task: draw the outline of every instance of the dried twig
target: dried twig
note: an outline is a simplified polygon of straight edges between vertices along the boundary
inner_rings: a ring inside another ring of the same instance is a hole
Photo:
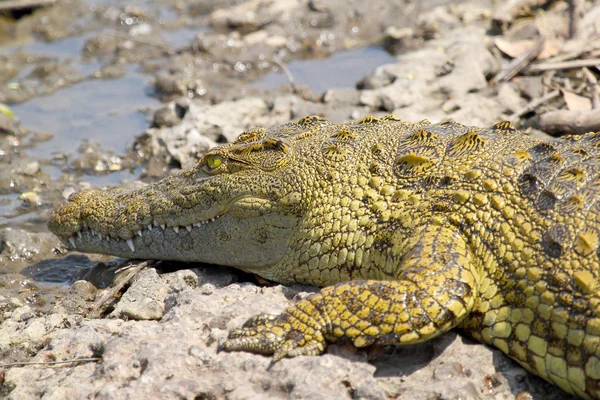
[[[0,11],[10,11],[22,9],[26,9],[42,7],[53,5],[58,0],[5,0],[0,2]]]
[[[491,85],[505,81],[509,80],[525,68],[540,54],[543,49],[544,45],[544,41],[540,40],[532,48],[513,60],[501,71],[495,76],[494,76],[490,82]]]
[[[584,43],[582,40],[577,49],[567,52],[559,54],[553,57],[549,58],[545,60],[546,63],[550,63],[559,62],[576,59],[580,58],[584,53],[589,55],[593,54],[600,49],[600,40],[596,39],[585,41]]]
[[[596,109],[600,107],[600,86],[598,85],[598,81],[594,74],[587,68],[583,68],[582,70],[586,76],[587,83],[590,90],[592,102],[592,109]]]
[[[115,31],[108,32],[102,32],[101,35],[115,37],[119,39],[131,41],[131,42],[150,47],[154,47],[164,51],[169,55],[174,54],[174,51],[169,46],[157,43],[152,43],[148,41]]]
[[[575,134],[581,134],[591,132],[600,131],[600,110],[564,110],[550,111],[541,115],[536,119],[535,123],[538,128],[552,135]]]
[[[593,59],[583,59],[561,62],[545,63],[541,63],[533,64],[529,66],[528,71],[532,72],[536,72],[552,70],[571,69],[575,68],[588,67],[600,65],[600,58]]]
[[[128,270],[127,275],[118,283],[112,287],[103,294],[101,298],[94,302],[94,303],[89,309],[87,315],[91,317],[96,317],[100,309],[108,302],[112,300],[115,296],[125,285],[131,281],[135,275],[148,266],[148,261],[145,261],[139,264],[130,266],[124,269]],[[123,268],[118,271],[123,271]]]
[[[517,16],[530,12],[534,9],[546,3],[548,0],[510,0],[501,2],[501,6],[496,9],[492,17],[492,21],[501,28],[505,28],[510,25]]]
[[[52,365],[69,363],[84,362],[100,362],[104,360],[102,358],[94,357],[89,358],[82,358],[74,359],[59,361],[37,362],[14,362],[10,363],[0,364],[0,367],[12,367],[24,365]]]
[[[543,86],[543,94],[544,96],[548,94],[548,89],[557,90],[561,87],[553,84],[553,79],[556,74],[556,70],[550,70],[552,71],[547,71],[543,76],[541,82]]]
[[[540,98],[533,100],[521,109],[510,116],[508,119],[514,122],[524,115],[535,110],[539,106],[559,96],[561,91],[557,90],[553,90],[544,96]]]
[[[582,34],[581,27],[584,14],[584,0],[569,0],[569,35],[570,39],[573,39]]]
[[[280,68],[282,69],[282,70],[285,74],[291,87],[293,93],[297,93],[297,88],[295,79],[289,68],[277,57],[273,57],[273,58],[272,62]]]

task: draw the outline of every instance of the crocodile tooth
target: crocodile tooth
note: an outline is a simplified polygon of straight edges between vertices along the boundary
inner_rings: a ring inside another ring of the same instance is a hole
[[[153,228],[151,224],[148,224],[147,228],[149,229],[147,230],[151,230]]]
[[[178,234],[179,232],[179,226],[173,226],[172,228],[175,232],[176,233]]]
[[[153,221],[154,227],[159,227],[159,224],[157,220],[156,219]]]
[[[213,217],[213,218],[209,221],[214,222],[216,218]]]
[[[194,226],[199,227],[203,224],[200,222],[197,223],[194,223]]]
[[[161,229],[164,230],[166,229],[166,224],[160,224]]]
[[[132,252],[135,252],[135,249],[134,244],[132,239],[127,239],[126,241],[128,245]]]
[[[97,232],[98,236],[101,240],[103,239],[103,235],[99,232]]]
[[[186,225],[185,227],[189,233],[190,231],[191,233],[192,227],[192,225],[190,224],[191,225]]]
[[[82,238],[82,234],[80,230],[78,233],[77,231],[77,237],[81,239]]]
[[[71,244],[73,248],[76,248],[75,238],[73,237],[69,237],[69,239],[68,239],[70,244]]]
[[[143,236],[142,231],[141,229],[137,231],[138,236],[142,237]]]

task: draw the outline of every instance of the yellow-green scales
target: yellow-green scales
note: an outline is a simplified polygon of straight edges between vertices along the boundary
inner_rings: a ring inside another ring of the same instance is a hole
[[[257,129],[242,133],[235,142],[210,150],[195,167],[136,191],[85,191],[75,195],[53,213],[48,226],[72,249],[139,258],[194,260],[233,266],[281,283],[306,283],[324,287],[321,292],[290,307],[279,316],[259,315],[231,334],[222,348],[274,354],[274,359],[323,352],[327,343],[344,337],[360,347],[372,344],[409,344],[427,340],[457,326],[479,340],[497,347],[530,371],[582,398],[600,398],[600,201],[600,134],[589,134],[548,141],[531,138],[504,121],[488,128],[467,127],[452,121],[408,123],[389,115],[337,125],[315,116],[269,130]]]

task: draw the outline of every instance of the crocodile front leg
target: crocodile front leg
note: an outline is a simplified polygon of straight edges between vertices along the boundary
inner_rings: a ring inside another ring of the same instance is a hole
[[[397,280],[391,281],[381,281],[369,280],[344,282],[322,289],[320,293],[311,296],[286,309],[278,316],[263,314],[250,319],[243,328],[230,332],[229,339],[221,345],[224,350],[231,351],[241,350],[264,354],[274,354],[273,361],[300,355],[315,355],[323,352],[327,344],[342,338],[350,339],[357,348],[375,344],[407,344],[421,342],[434,337],[456,326],[471,310],[478,292],[479,270],[467,245],[460,235],[449,228],[440,226],[431,226],[426,228],[403,249],[397,248],[404,256],[400,257]]]

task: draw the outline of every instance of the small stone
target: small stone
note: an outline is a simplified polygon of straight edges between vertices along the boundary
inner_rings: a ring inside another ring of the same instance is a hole
[[[175,111],[173,107],[163,107],[155,112],[151,126],[152,128],[170,127],[174,126],[180,123],[181,120]]]
[[[323,101],[326,103],[336,105],[343,104],[358,105],[360,102],[360,95],[359,91],[353,88],[333,88],[326,91],[323,97]]]
[[[146,23],[141,23],[143,24],[136,25],[132,27],[129,31],[129,35],[134,37],[136,36],[140,36],[149,35],[152,31],[152,27],[150,24]]]
[[[185,269],[171,273],[163,274],[162,277],[167,283],[169,286],[168,293],[179,293],[185,290],[194,289],[198,287],[198,276],[193,272],[189,270]]]
[[[201,294],[206,295],[210,295],[214,293],[216,289],[215,285],[214,285],[211,283],[205,283],[199,289]]]
[[[22,173],[29,176],[33,176],[40,172],[40,165],[38,161],[34,161],[27,163],[21,170]]]
[[[221,384],[221,385],[224,391],[229,392],[233,391],[235,388],[235,387],[232,382],[228,381],[226,381]]]
[[[286,46],[288,40],[286,37],[278,35],[274,35],[266,39],[265,43],[270,46],[276,48],[280,48]]]
[[[211,365],[213,359],[211,355],[204,350],[199,347],[195,345],[191,346],[190,346],[188,350],[188,354],[193,357],[197,360],[197,365],[200,366],[205,367]]]
[[[149,268],[139,272],[131,286],[123,296],[111,314],[113,316],[124,317],[137,320],[158,320],[165,314],[165,299],[168,293],[168,287],[164,280],[159,276],[154,268]]]
[[[385,31],[385,35],[390,38],[396,40],[404,39],[405,38],[414,34],[414,31],[410,28],[400,28],[393,26],[389,26]]]
[[[30,306],[26,305],[25,306],[17,308],[12,312],[11,319],[15,321],[22,322],[24,322],[34,317],[35,313],[33,311]]]
[[[385,400],[388,398],[385,394],[383,390],[378,386],[376,382],[372,381],[368,381],[359,385],[357,389],[353,398],[363,400]]]
[[[95,298],[98,290],[93,284],[85,280],[81,280],[74,282],[71,286],[70,291],[71,291],[87,301],[93,301]]]
[[[64,188],[62,194],[62,198],[66,200],[74,193],[76,192],[76,190],[75,188],[71,186],[68,186]]]
[[[31,191],[29,192],[25,192],[20,194],[19,198],[29,207],[34,207],[39,206],[43,203],[42,202],[40,195],[35,192]]]
[[[243,39],[246,44],[247,45],[252,46],[266,41],[268,37],[268,33],[263,30],[259,30],[261,31],[257,31],[247,34]]]
[[[7,135],[16,136],[20,135],[23,131],[18,122],[12,117],[0,112],[0,135]]]
[[[40,345],[46,332],[45,326],[43,322],[44,318],[37,318],[29,322],[23,332],[28,339],[31,344],[36,347]]]
[[[12,306],[16,308],[17,307],[23,307],[24,305],[24,304],[20,299],[16,297],[12,297],[11,299],[10,297],[9,304]]]

